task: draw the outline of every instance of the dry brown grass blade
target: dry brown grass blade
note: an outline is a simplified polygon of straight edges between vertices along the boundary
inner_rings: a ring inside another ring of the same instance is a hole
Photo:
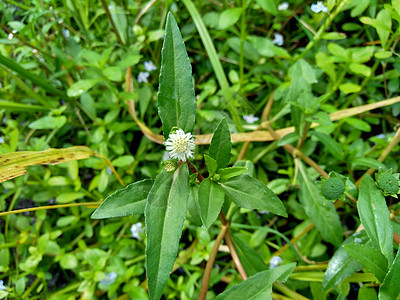
[[[348,117],[356,115],[375,109],[391,105],[400,102],[400,96],[360,106],[342,110],[331,113],[330,116],[331,121],[336,121]],[[255,142],[272,141],[276,139],[267,131],[255,130],[257,131],[242,133],[235,133],[231,134],[231,142]],[[161,144],[164,142],[163,136],[155,134],[144,124],[137,120],[136,116],[131,112],[132,115],[144,134],[152,141]],[[210,144],[212,138],[212,134],[196,135],[195,145],[205,145]],[[277,133],[282,137],[295,130],[293,126],[276,130]],[[312,123],[309,127],[315,127],[320,124]],[[260,127],[265,127],[263,123],[268,123],[268,121],[261,123]]]
[[[0,155],[0,183],[7,180],[26,174],[26,168],[30,166],[42,164],[48,164],[53,165],[70,161],[84,159],[97,154],[94,151],[87,147],[83,146],[77,146],[64,149],[49,149],[42,151],[19,151]]]

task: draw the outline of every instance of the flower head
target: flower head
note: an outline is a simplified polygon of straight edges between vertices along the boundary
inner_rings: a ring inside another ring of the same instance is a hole
[[[149,73],[147,72],[139,72],[137,79],[137,80],[140,84],[142,82],[146,82],[148,81],[147,78],[149,77]]]
[[[146,71],[150,72],[157,69],[158,68],[154,65],[152,61],[146,61],[145,63],[144,61],[144,66]]]
[[[277,9],[280,11],[285,10],[287,10],[289,6],[290,5],[286,2],[282,2],[284,3],[279,4]]]
[[[274,36],[274,40],[271,42],[279,46],[282,46],[284,41],[283,38],[284,37],[280,34],[279,33],[275,33]]]
[[[315,13],[320,13],[321,11],[324,12],[328,12],[328,8],[324,5],[322,1],[318,1],[317,3],[313,3],[311,6],[311,10]]]
[[[100,283],[104,285],[110,285],[114,283],[116,278],[117,278],[117,273],[115,272],[109,272],[111,273],[107,273],[105,277]]]
[[[137,223],[132,225],[130,229],[131,231],[132,237],[136,239],[139,239],[139,232],[140,234],[143,230],[142,226],[144,225],[140,222]]]
[[[171,133],[168,138],[165,142],[166,150],[168,151],[171,158],[176,158],[180,160],[185,161],[189,158],[193,158],[193,151],[195,147],[194,142],[194,138],[191,133],[185,133],[182,129],[178,129],[175,133]]]
[[[7,289],[4,285],[4,284],[3,280],[0,280],[0,290],[6,290]]]
[[[254,116],[255,115],[251,114],[249,115],[244,115],[243,117],[246,122],[251,124],[259,120],[259,118]]]
[[[282,261],[282,259],[278,256],[273,256],[270,260],[270,269],[272,269],[278,267]]]

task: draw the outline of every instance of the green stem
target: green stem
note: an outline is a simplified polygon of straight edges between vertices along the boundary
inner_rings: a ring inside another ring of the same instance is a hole
[[[242,0],[241,22],[240,41],[240,47],[239,68],[239,76],[240,89],[242,95],[243,93],[244,73],[244,44],[246,37],[246,15],[245,17],[246,9],[246,0]]]

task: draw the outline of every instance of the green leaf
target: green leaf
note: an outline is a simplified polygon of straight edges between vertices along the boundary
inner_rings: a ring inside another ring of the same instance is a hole
[[[200,214],[202,220],[205,227],[208,228],[212,225],[217,218],[220,212],[222,206],[224,202],[224,192],[220,185],[217,184],[208,178],[206,178],[200,184],[198,200],[199,200]]]
[[[363,157],[359,157],[352,159],[351,162],[354,165],[371,168],[378,169],[382,168],[382,169],[386,170],[387,168],[384,164],[375,159],[371,158]]]
[[[400,279],[400,252],[398,249],[396,257],[387,274],[379,291],[379,299],[382,300],[394,300],[392,299],[398,300],[400,297],[400,283],[399,285]]]
[[[204,157],[205,161],[209,174],[210,178],[211,177],[216,173],[218,166],[216,160],[211,157],[210,156],[205,154]]]
[[[225,181],[229,179],[230,178],[238,176],[243,174],[247,172],[248,169],[245,167],[232,167],[228,168],[219,169],[218,172],[218,173],[221,177],[221,181]]]
[[[282,146],[288,144],[298,141],[300,138],[300,137],[296,132],[292,132],[282,137],[278,142],[278,146]]]
[[[363,178],[360,184],[357,206],[360,219],[371,241],[374,248],[380,250],[387,260],[389,265],[393,262],[393,230],[390,221],[390,215],[385,198],[380,190],[379,190],[371,176],[367,174]]]
[[[227,29],[228,28],[235,24],[239,19],[241,14],[242,9],[240,8],[230,8],[225,10],[221,13],[221,14],[219,18],[218,28],[221,30]]]
[[[351,63],[349,66],[349,68],[352,72],[356,74],[360,74],[366,77],[369,77],[371,74],[371,68],[363,64],[355,63]]]
[[[246,160],[239,160],[241,161],[236,161],[233,166],[234,167],[244,167],[248,170],[244,173],[252,177],[254,177],[255,169],[255,167],[252,161]]]
[[[370,132],[371,130],[371,126],[366,122],[362,120],[354,118],[347,118],[343,121],[357,129],[362,130],[360,131]]]
[[[374,273],[377,278],[382,282],[385,277],[388,270],[387,260],[381,252],[367,245],[348,244],[342,246],[351,256],[362,264],[366,268],[373,273]]]
[[[104,76],[108,78],[111,81],[115,81],[120,82],[122,79],[123,74],[122,73],[121,69],[118,67],[110,67],[103,70],[103,72]]]
[[[332,125],[332,121],[330,119],[329,114],[328,114],[324,112],[320,111],[306,118],[307,121],[329,126]]]
[[[334,157],[340,159],[338,160],[343,160],[344,158],[344,153],[339,143],[334,140],[329,136],[323,133],[317,131],[313,131],[311,136],[315,136],[326,148],[333,156]]]
[[[181,164],[174,173],[169,173],[162,171],[157,177],[148,195],[145,211],[146,231],[147,238],[146,253],[146,266],[150,298],[154,300],[158,300],[161,296],[173,266],[177,253],[184,220],[186,215],[187,200],[189,196],[188,176],[188,169],[187,164]]]
[[[276,5],[274,0],[256,0],[258,4],[263,10],[272,14],[272,15],[276,15],[278,13]]]
[[[295,263],[291,263],[281,266],[277,267],[273,269],[260,272],[248,278],[241,283],[231,287],[221,294],[220,294],[214,299],[219,300],[244,300],[242,299],[251,300],[267,300],[271,299],[272,286],[275,281],[285,281],[288,277],[293,271],[296,265]]]
[[[327,200],[320,194],[320,190],[308,177],[302,163],[299,163],[301,176],[299,176],[300,188],[299,196],[301,204],[302,204],[307,214],[325,240],[337,246],[342,243],[342,230],[340,220],[335,208],[332,202]]]
[[[175,126],[182,129],[186,133],[192,132],[195,122],[195,116],[196,106],[195,97],[192,79],[192,72],[190,63],[180,31],[173,15],[169,12],[167,17],[166,26],[166,31],[162,50],[162,54],[158,98],[159,115],[163,124],[163,128],[164,138],[167,139],[171,130]]]
[[[331,288],[343,281],[346,278],[356,272],[362,269],[362,265],[356,260],[345,250],[340,246],[336,251],[332,257],[330,261],[323,280],[322,284],[324,291],[326,291]],[[364,244],[369,240],[367,235],[364,230],[360,232],[357,232],[345,240],[343,244]]]
[[[81,80],[76,82],[68,88],[67,93],[68,96],[71,97],[76,97],[81,95],[89,90],[96,84],[101,80],[97,78],[95,79],[87,79]]]
[[[386,44],[390,33],[391,33],[392,21],[391,22],[392,19],[390,14],[388,10],[384,9],[380,10],[382,11],[379,11],[376,17],[376,22],[375,24],[380,26],[376,26],[376,30],[381,42],[383,48],[386,48]]]
[[[361,86],[353,83],[348,82],[340,85],[339,86],[340,91],[341,91],[346,94],[355,93],[361,91]]]
[[[246,174],[244,174],[230,179],[226,182],[220,184],[224,190],[225,194],[228,196],[240,207],[252,209],[262,209],[281,216],[288,217],[285,208],[279,198],[261,182],[254,178]]]
[[[46,116],[35,121],[30,124],[29,123],[29,128],[36,129],[50,129],[61,128],[66,123],[67,119],[65,116],[60,116],[56,117],[50,116]]]
[[[107,197],[101,204],[94,212],[91,217],[93,219],[101,219],[106,218],[128,216],[134,214],[142,214],[144,211],[148,194],[153,184],[153,180],[146,179],[146,180],[139,181],[131,184],[122,189],[118,190],[114,193]]]
[[[239,234],[232,235],[234,246],[236,250],[240,260],[248,276],[251,276],[257,273],[268,269],[268,266],[264,262],[262,258],[259,253],[249,246],[248,242],[244,241]]]
[[[217,161],[218,169],[225,168],[228,164],[230,159],[231,145],[230,133],[228,125],[225,118],[221,120],[221,121],[217,127],[212,138],[211,143],[209,149],[209,155]]]
[[[203,224],[200,215],[200,209],[198,195],[199,186],[200,185],[196,184],[189,188],[190,191],[188,201],[188,211],[192,219],[190,220],[192,224],[197,225],[195,226],[201,227]]]

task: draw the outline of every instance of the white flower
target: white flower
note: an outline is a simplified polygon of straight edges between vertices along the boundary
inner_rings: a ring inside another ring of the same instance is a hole
[[[289,5],[287,2],[282,2],[284,3],[279,4],[278,8],[277,8],[279,11],[286,10],[288,9]]]
[[[259,118],[254,116],[255,115],[251,114],[249,115],[244,115],[243,117],[246,122],[251,124],[259,120]]]
[[[282,46],[284,42],[283,37],[281,34],[277,33],[275,33],[274,36],[274,40],[272,42],[277,45],[280,46]]]
[[[0,280],[0,290],[6,290],[7,289],[4,285],[4,284],[3,280]]]
[[[273,256],[270,260],[270,269],[272,269],[278,267],[282,261],[282,259],[278,256]]]
[[[142,82],[146,82],[148,81],[147,78],[149,77],[149,73],[147,72],[139,72],[137,79],[137,80],[140,84]]]
[[[109,272],[111,273],[107,273],[105,277],[100,283],[104,285],[110,285],[114,283],[116,278],[117,278],[117,273],[115,272]]]
[[[328,8],[324,5],[322,1],[319,1],[315,4],[314,2],[311,6],[311,10],[315,13],[320,13],[321,11],[324,12],[328,12]]]
[[[154,65],[152,61],[146,61],[145,63],[144,61],[144,66],[146,71],[150,72],[157,69],[158,68]]]
[[[193,158],[193,151],[195,147],[194,138],[191,133],[186,133],[182,129],[178,129],[175,133],[170,134],[168,139],[165,142],[166,150],[168,151],[171,158],[176,158],[180,160],[185,161],[189,158]]]
[[[0,144],[4,143],[5,142],[3,137],[0,137]]]
[[[14,36],[13,33],[9,33],[8,38],[8,40],[12,40]]]
[[[143,230],[142,226],[143,226],[141,222],[139,222],[137,223],[132,225],[130,230],[131,230],[132,237],[139,240],[139,232],[140,234]]]

